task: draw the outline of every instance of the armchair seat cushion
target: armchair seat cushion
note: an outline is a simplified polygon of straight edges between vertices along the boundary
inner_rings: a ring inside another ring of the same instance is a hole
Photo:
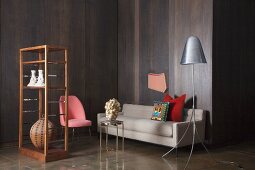
[[[70,128],[75,127],[73,128],[78,127],[91,126],[92,124],[93,123],[89,120],[81,119],[69,119],[68,123],[68,127],[72,127]]]

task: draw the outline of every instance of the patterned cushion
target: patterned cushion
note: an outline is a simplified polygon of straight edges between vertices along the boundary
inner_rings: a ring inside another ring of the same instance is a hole
[[[153,113],[151,119],[154,120],[162,121],[166,121],[166,119],[168,111],[169,106],[169,102],[154,102],[154,106]]]

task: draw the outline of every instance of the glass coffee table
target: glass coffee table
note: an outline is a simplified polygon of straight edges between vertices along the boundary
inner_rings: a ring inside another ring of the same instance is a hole
[[[119,144],[119,126],[123,127],[122,128],[122,151],[124,151],[124,122],[119,120],[109,121],[111,120],[104,120],[106,121],[102,121],[99,123],[100,135],[100,160],[101,160],[102,144],[102,128],[105,128],[106,140],[106,151],[113,150],[108,147],[108,127],[111,126],[116,127],[116,150],[115,148],[116,154],[116,159],[118,156],[117,152],[118,154]]]

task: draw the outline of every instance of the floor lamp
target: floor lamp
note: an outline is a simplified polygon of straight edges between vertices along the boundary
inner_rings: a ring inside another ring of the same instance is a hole
[[[193,126],[193,130],[192,147],[187,162],[184,169],[186,169],[191,157],[193,150],[195,140],[195,136],[197,133],[198,137],[198,138],[203,145],[206,150],[208,151],[204,144],[203,143],[200,139],[198,132],[196,128],[195,119],[195,96],[194,77],[194,64],[205,63],[207,63],[206,60],[201,44],[200,40],[196,37],[194,36],[190,36],[187,41],[185,45],[182,57],[180,64],[183,65],[192,65],[192,99],[193,103],[192,108],[192,115],[190,120],[190,124],[191,122]],[[177,145],[161,157],[163,157],[170,153],[174,148],[177,148],[178,144],[179,144],[186,134],[187,130],[188,130],[189,126],[188,126],[180,141],[178,141]]]

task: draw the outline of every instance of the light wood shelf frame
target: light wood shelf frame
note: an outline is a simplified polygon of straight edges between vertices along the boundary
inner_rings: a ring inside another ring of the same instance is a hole
[[[39,46],[30,47],[26,48],[22,48],[19,50],[20,70],[20,98],[19,105],[20,103],[19,110],[19,149],[20,153],[25,155],[39,160],[45,162],[57,160],[65,158],[68,156],[68,97],[68,52],[67,48],[57,46],[47,45],[41,45]],[[44,117],[45,121],[44,130],[46,132],[44,135],[44,150],[39,150],[33,147],[27,147],[23,145],[23,103],[23,90],[27,89],[34,90],[39,90],[38,97],[38,117],[41,118],[43,113],[43,106],[44,108]],[[48,127],[48,96],[49,90],[63,90],[65,94],[65,119],[66,121],[64,137],[64,149],[53,149],[49,148],[48,133],[49,128]],[[29,64],[38,64],[39,70],[44,68],[44,72],[45,86],[43,87],[30,87],[24,86],[23,77],[24,79],[23,73],[23,69],[24,65],[28,65]],[[48,64],[64,64],[64,70],[65,78],[64,87],[48,87]],[[64,51],[64,61],[50,61],[48,54],[54,51]],[[38,60],[28,61],[24,61],[24,53],[28,53],[27,52],[38,53]],[[44,92],[44,107],[43,104],[43,90]],[[44,54],[44,59],[42,58]]]

